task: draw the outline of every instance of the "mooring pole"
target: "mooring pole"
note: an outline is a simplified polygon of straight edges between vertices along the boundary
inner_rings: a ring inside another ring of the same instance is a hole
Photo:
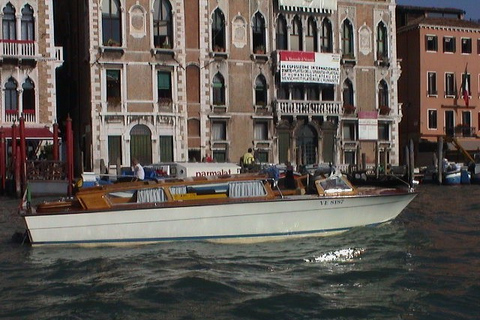
[[[1,185],[2,193],[5,193],[6,185],[6,146],[4,132],[0,130],[0,165]]]
[[[21,189],[22,193],[25,191],[27,182],[26,171],[26,141],[25,124],[25,120],[22,115],[20,118],[19,130],[20,142],[20,154],[16,156],[20,158],[20,171],[21,185]]]
[[[55,161],[59,161],[59,152],[58,131],[58,123],[55,122],[53,125],[53,140],[54,138],[53,145],[53,160]]]
[[[67,166],[68,188],[68,194],[70,197],[73,193],[73,174],[74,176],[73,169],[73,140],[72,123],[72,119],[68,116],[67,118],[66,125],[67,159]]]
[[[437,179],[439,184],[442,184],[443,182],[443,169],[444,171],[443,164],[443,159],[444,161],[443,152],[443,137],[439,137],[438,140],[438,162]]]

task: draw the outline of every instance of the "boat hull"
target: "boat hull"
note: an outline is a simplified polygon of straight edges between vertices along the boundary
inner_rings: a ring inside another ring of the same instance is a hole
[[[398,194],[363,196],[358,195],[344,197],[292,196],[281,199],[219,204],[215,205],[191,205],[124,210],[70,213],[30,214],[24,215],[31,244],[95,244],[149,242],[188,240],[211,240],[231,242],[248,242],[285,239],[289,237],[297,237],[338,233],[356,227],[380,224],[393,220],[415,197],[417,193],[398,193]]]

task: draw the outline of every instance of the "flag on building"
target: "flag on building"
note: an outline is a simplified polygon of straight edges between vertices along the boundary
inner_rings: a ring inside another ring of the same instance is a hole
[[[466,106],[467,108],[469,105],[469,99],[470,95],[469,84],[469,80],[467,68],[468,64],[467,64],[465,68],[464,75],[463,73],[462,80],[462,86],[461,88],[462,92],[462,96]]]

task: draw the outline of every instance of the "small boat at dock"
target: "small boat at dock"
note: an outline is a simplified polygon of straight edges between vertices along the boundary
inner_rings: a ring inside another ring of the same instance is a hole
[[[168,179],[156,181],[123,182],[80,189],[73,197],[50,202],[44,202],[34,206],[24,200],[19,211],[24,220],[29,240],[34,245],[65,244],[101,244],[144,243],[183,240],[208,240],[226,242],[256,242],[270,240],[282,240],[287,238],[336,234],[357,227],[382,224],[395,219],[417,194],[410,188],[382,188],[370,187],[356,188],[341,174],[314,178],[307,175],[294,178],[294,188],[286,189],[283,181],[274,181],[264,174],[241,174],[235,175],[193,177],[182,179]]]

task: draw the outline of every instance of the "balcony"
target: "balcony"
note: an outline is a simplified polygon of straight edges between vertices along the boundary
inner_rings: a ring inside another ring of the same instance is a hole
[[[476,137],[476,128],[465,125],[458,125],[455,127],[444,127],[444,132],[447,136],[452,137]]]
[[[5,110],[4,118],[4,122],[11,123],[19,122],[20,120],[20,112],[17,110]],[[21,113],[26,123],[36,123],[37,119],[35,110],[25,110]]]
[[[35,41],[25,40],[0,40],[0,59],[37,59],[40,57],[37,53],[37,44]]]
[[[278,100],[275,104],[275,110],[278,120],[282,116],[310,116],[339,116],[343,113],[342,102],[336,101],[315,101],[293,100]]]

